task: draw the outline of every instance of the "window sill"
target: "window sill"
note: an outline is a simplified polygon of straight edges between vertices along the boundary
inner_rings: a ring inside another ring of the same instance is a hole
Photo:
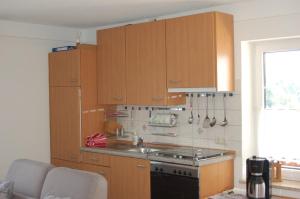
[[[280,182],[273,182],[272,184],[272,188],[285,189],[285,190],[300,191],[300,181],[282,180],[284,181]]]

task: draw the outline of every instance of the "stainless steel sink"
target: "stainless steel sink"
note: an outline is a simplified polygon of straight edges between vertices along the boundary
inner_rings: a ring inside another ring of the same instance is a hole
[[[132,148],[127,151],[132,152],[142,153],[145,154],[154,152],[159,151],[159,149],[151,148],[139,147],[141,148]]]

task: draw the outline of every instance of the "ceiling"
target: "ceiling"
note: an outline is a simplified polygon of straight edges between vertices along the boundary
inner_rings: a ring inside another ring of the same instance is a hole
[[[191,10],[201,9],[219,5],[233,3],[242,0],[0,0],[0,19],[31,23],[49,25],[64,26],[78,28],[86,28],[109,25],[119,23],[147,18],[149,18]]]

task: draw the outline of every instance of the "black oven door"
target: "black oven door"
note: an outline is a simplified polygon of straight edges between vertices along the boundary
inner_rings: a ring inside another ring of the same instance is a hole
[[[151,199],[199,199],[199,180],[200,179],[191,177],[175,175],[157,172],[151,172]]]

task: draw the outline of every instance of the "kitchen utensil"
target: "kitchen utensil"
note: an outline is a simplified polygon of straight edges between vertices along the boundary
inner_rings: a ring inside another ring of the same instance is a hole
[[[206,116],[203,122],[203,128],[209,128],[210,126],[210,119],[208,115],[208,95],[206,95]]]
[[[188,123],[191,124],[192,124],[194,120],[193,113],[193,96],[191,93],[190,98],[190,102],[191,114],[189,118],[188,119]]]
[[[198,106],[197,104],[198,108],[197,106],[198,110],[197,119],[197,123],[198,129],[197,129],[199,134],[203,133],[204,131],[201,125],[200,126],[201,121],[200,110],[201,98],[201,94],[198,94],[197,102]]]
[[[201,120],[200,113],[200,104],[201,100],[200,102],[201,98],[201,96],[202,95],[198,94],[197,99],[197,107],[198,105],[197,109],[198,107],[197,121],[197,125],[200,125]]]
[[[130,128],[133,128],[134,126],[134,107],[132,107],[130,113]]]
[[[226,126],[228,123],[226,116],[226,101],[225,103],[226,94],[224,94],[223,99],[224,114],[224,118],[222,122],[221,121],[220,126]]]
[[[210,122],[210,126],[212,127],[215,126],[216,122],[215,113],[215,94],[212,95],[213,101],[213,117]]]

